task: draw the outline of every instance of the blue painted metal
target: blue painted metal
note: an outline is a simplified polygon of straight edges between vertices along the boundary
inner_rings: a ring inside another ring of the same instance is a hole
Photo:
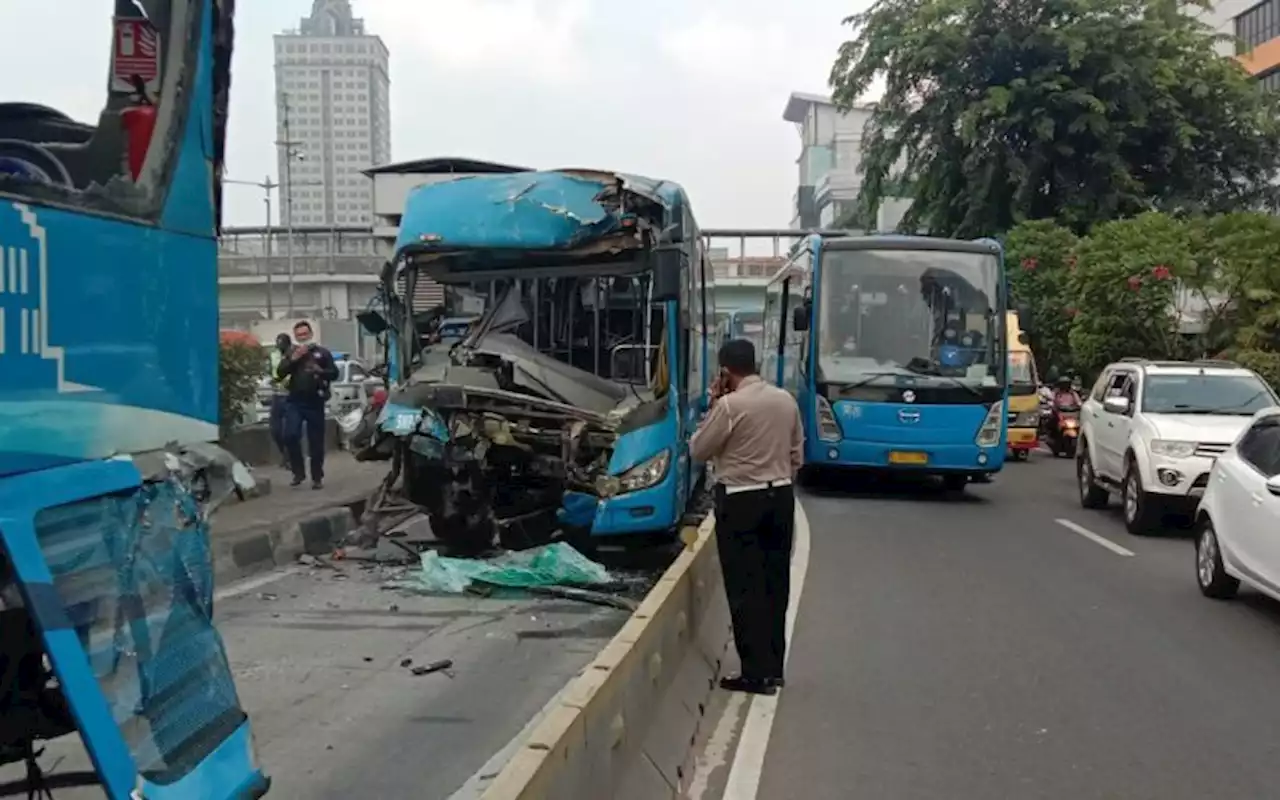
[[[106,211],[113,199],[50,203],[50,188],[0,183],[0,397],[0,539],[107,797],[115,800],[136,796],[217,799],[261,796],[268,782],[254,760],[247,718],[241,710],[221,639],[212,623],[213,581],[207,527],[191,490],[174,480],[146,483],[131,460],[114,456],[218,438],[218,353],[215,158],[215,11],[230,15],[230,4],[204,0],[171,0],[173,19],[189,18],[189,40],[169,40],[166,65],[193,64],[160,99],[162,117],[180,121],[171,139],[154,141],[148,170],[161,165],[148,200],[122,191],[121,210]],[[135,717],[147,714],[145,741],[139,742]],[[93,625],[113,627],[112,636],[87,635]],[[166,760],[178,748],[209,748]],[[134,609],[132,617],[115,618],[119,609]]]
[[[172,189],[166,193],[159,226],[5,197],[0,199],[0,243],[13,257],[0,298],[0,377],[0,476],[125,453],[163,448],[169,442],[213,441],[217,436],[218,397],[217,370],[218,326],[215,212],[210,184],[212,149],[212,58],[210,27],[212,0],[203,3],[204,35],[190,92],[190,116],[175,150]]]
[[[610,188],[607,179],[556,172],[523,172],[519,173],[473,176],[417,188],[407,198],[395,249],[426,245],[443,250],[567,250],[619,231],[623,224],[623,215],[606,207],[598,198]]]

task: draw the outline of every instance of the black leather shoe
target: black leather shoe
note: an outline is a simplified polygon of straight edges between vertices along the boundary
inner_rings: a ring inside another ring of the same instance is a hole
[[[290,484],[291,487],[296,487],[300,486],[304,482],[305,478],[295,476],[291,481]]]
[[[771,683],[778,688],[783,688],[785,685],[785,678],[779,677],[767,679]]]
[[[778,686],[769,680],[749,678],[742,676],[723,677],[719,682],[720,687],[726,691],[739,692],[762,695],[776,695]]]

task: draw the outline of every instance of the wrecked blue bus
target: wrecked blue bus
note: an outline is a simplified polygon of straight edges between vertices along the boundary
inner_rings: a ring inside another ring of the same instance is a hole
[[[374,447],[391,459],[406,498],[428,511],[435,536],[472,552],[493,546],[524,547],[563,531],[589,544],[624,535],[672,531],[680,524],[702,475],[689,458],[688,441],[707,404],[712,354],[708,339],[714,312],[709,301],[711,273],[685,191],[672,182],[600,171],[560,170],[476,176],[420,187],[407,200],[394,259],[383,273],[398,368],[380,426],[383,433]],[[484,298],[484,310],[460,342],[423,335],[421,328],[458,314],[448,297]],[[427,314],[406,305],[420,279],[445,284],[446,305]]]
[[[109,73],[84,76],[84,85],[107,88],[101,109],[58,109],[41,104],[48,80],[10,84],[32,95],[0,103],[0,760],[5,791],[40,795],[75,784],[97,785],[112,800],[258,797],[267,789],[221,639],[212,621],[213,588],[207,517],[219,500],[251,483],[244,466],[213,444],[218,438],[217,237],[233,14],[231,0],[100,0],[97,10],[103,44],[110,42]],[[41,759],[42,742],[74,733],[83,744],[89,769],[53,756]],[[37,9],[31,0],[5,4],[5,22]],[[76,62],[51,49],[59,68]]]
[[[981,479],[1001,469],[1005,457],[1008,354],[1005,319],[1008,301],[1000,246],[991,240],[963,241],[911,236],[816,236],[808,237],[766,289],[763,375],[797,396],[806,430],[806,468],[849,467],[883,471],[906,471],[940,476],[947,488],[961,491],[971,479]]]

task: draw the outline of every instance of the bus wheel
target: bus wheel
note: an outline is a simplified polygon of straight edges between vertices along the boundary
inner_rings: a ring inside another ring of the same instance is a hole
[[[942,476],[942,482],[945,490],[951,492],[963,492],[967,487],[969,480],[968,475],[964,474],[950,473]]]

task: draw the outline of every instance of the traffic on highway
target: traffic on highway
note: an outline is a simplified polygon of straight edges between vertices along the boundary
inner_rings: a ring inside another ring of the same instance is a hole
[[[803,783],[808,798],[880,797],[907,798],[1081,797],[1124,798],[1266,797],[1274,795],[1276,736],[1267,722],[1280,708],[1271,687],[1280,676],[1275,650],[1280,628],[1280,408],[1274,390],[1250,370],[1222,361],[1169,362],[1132,359],[1111,363],[1067,413],[1080,420],[1078,448],[1069,457],[1042,438],[1024,460],[1007,464],[992,483],[958,495],[924,479],[840,473],[809,484],[800,499],[786,687],[777,698],[727,698],[699,760],[693,797],[787,798]]]

